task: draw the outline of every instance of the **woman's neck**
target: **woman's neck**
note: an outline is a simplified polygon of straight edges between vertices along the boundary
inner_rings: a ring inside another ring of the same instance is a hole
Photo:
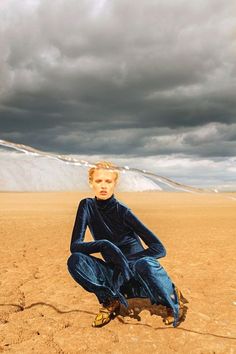
[[[112,203],[113,200],[115,200],[114,193],[108,198],[106,199],[99,199],[96,195],[94,199],[95,199],[97,205],[101,207],[105,207],[111,203]]]

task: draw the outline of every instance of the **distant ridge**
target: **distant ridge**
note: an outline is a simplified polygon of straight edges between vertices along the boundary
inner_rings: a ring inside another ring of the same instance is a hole
[[[119,166],[117,167],[123,174],[122,179],[124,179],[124,175],[129,175],[129,182],[126,177],[126,181],[121,189],[122,190],[128,190],[139,191],[146,190],[183,191],[192,193],[211,192],[217,192],[217,190],[213,190],[205,189],[198,188],[177,182],[169,178],[153,173],[153,172],[136,168],[132,168],[128,166]],[[94,164],[88,161],[84,160],[80,160],[76,158],[65,155],[51,153],[45,152],[23,144],[19,144],[4,140],[0,139],[0,146],[22,152],[26,155],[48,159],[53,159],[75,167],[86,168],[86,171],[90,167],[95,166]],[[40,169],[49,170],[45,163]],[[63,188],[64,190],[73,188],[73,184],[72,186],[67,185],[67,187]],[[0,171],[0,180],[4,179],[1,176],[4,173]],[[125,183],[130,186],[128,189],[125,189]],[[66,173],[65,178],[69,178],[69,173]],[[8,176],[10,173],[10,168],[8,164]],[[39,164],[34,164],[34,168],[37,168]],[[27,164],[31,163],[27,159]],[[75,190],[79,187],[75,185]],[[2,189],[0,183],[0,191]],[[11,163],[9,161],[4,163]],[[83,185],[86,183],[85,179]],[[62,180],[63,176],[60,177]],[[35,183],[37,184],[37,180]],[[39,186],[38,184],[37,190]],[[16,186],[13,188],[17,188]],[[5,182],[6,184],[6,177]]]

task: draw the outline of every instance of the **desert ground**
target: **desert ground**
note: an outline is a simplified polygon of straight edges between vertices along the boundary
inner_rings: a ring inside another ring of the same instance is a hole
[[[87,292],[72,279],[67,270],[70,240],[76,212],[80,199],[94,196],[78,192],[51,192],[49,193],[0,193],[0,235],[1,241],[0,258],[0,352],[23,353],[139,353],[150,352],[159,354],[180,353],[208,354],[212,353],[231,354],[236,353],[236,277],[235,273],[236,219],[236,193],[209,194],[205,193],[132,192],[126,193],[115,193],[116,198],[130,207],[140,220],[160,238],[167,250],[167,256],[159,260],[173,280],[189,301],[186,319],[176,328],[163,324],[163,314],[165,310],[162,306],[151,305],[148,299],[135,299],[129,300],[130,309],[134,309],[133,314],[124,311],[107,325],[101,328],[93,328],[91,324],[99,308],[95,295]],[[91,235],[87,229],[85,242],[91,240]]]

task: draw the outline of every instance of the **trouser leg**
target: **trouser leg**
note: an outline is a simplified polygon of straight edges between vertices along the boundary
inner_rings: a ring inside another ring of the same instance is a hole
[[[174,325],[178,319],[179,307],[176,291],[175,293],[175,287],[170,278],[165,270],[157,260],[151,257],[145,257],[136,261],[133,266],[136,278],[142,283],[150,297],[151,303],[160,303],[163,305],[171,308],[173,312],[175,320]]]
[[[78,252],[72,254],[69,258],[67,263],[69,272],[76,282],[82,286],[86,291],[94,293],[97,297],[99,302],[104,304],[108,303],[112,299],[118,298],[112,286],[112,281],[113,271],[112,267],[101,259],[88,255]]]

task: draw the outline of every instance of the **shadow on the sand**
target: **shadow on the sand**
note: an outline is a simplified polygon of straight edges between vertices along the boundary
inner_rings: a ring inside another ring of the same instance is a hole
[[[138,320],[136,321],[141,321],[140,313],[144,310],[150,311],[149,312],[152,317],[153,315],[160,316],[163,320],[164,321],[167,317],[167,310],[165,306],[161,305],[153,305],[151,304],[149,299],[143,298],[134,298],[128,300],[129,307],[127,308],[123,305],[121,306],[118,318],[122,322],[121,318],[129,317],[130,318]],[[182,317],[181,321],[179,321],[178,325],[185,320],[188,308],[184,305],[184,313]]]

